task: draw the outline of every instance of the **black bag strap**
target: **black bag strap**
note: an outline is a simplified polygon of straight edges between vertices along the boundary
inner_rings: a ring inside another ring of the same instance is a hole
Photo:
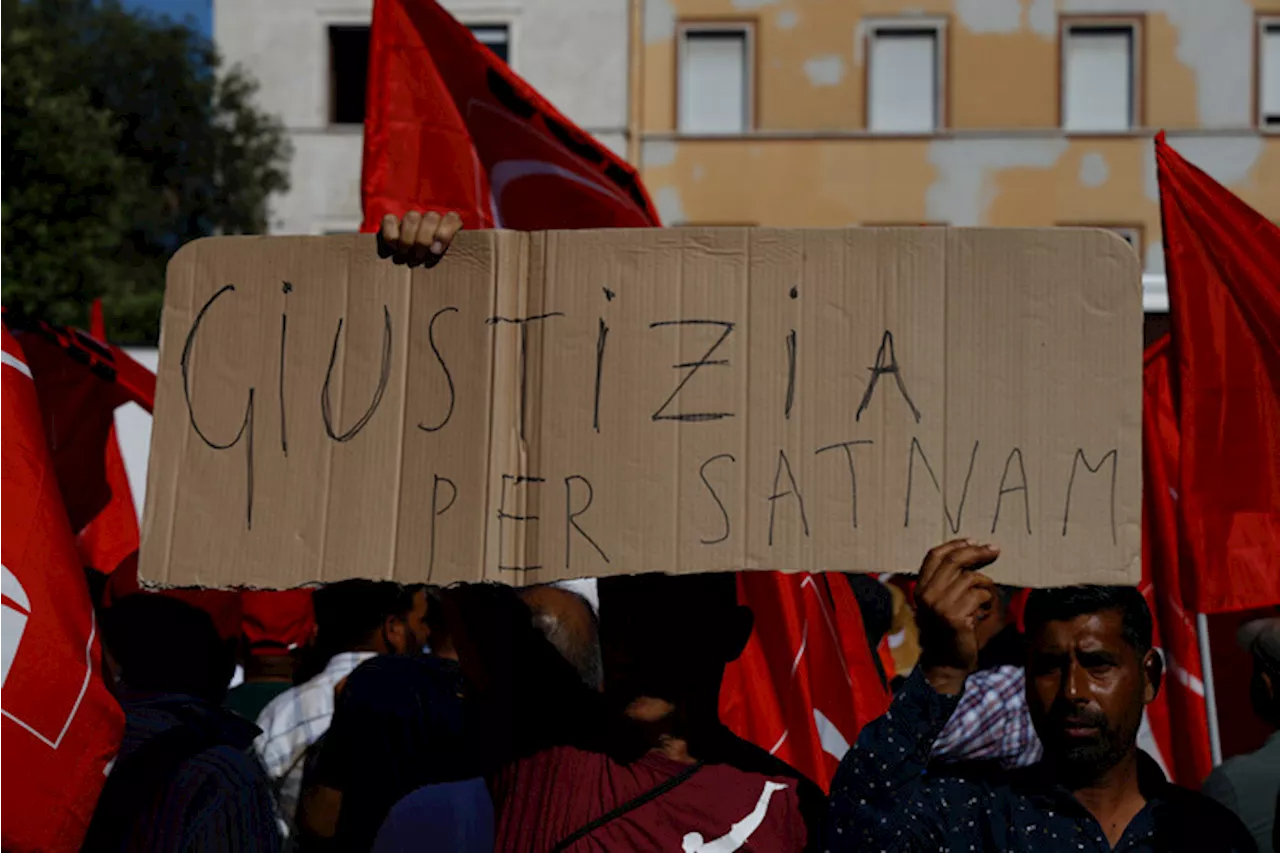
[[[697,761],[679,773],[647,791],[621,804],[605,814],[584,825],[561,841],[552,849],[551,853],[562,853],[578,841],[592,833],[601,827],[671,791],[688,780],[702,768],[703,762]]]
[[[211,734],[180,724],[151,738],[132,754],[120,760],[105,782],[82,848],[82,853],[94,853],[121,850],[127,840],[136,820],[166,785],[179,766],[208,749],[218,745],[220,741]]]

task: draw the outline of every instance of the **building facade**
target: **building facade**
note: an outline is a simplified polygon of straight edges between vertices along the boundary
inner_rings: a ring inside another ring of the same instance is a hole
[[[1162,288],[1163,261],[1152,138],[1162,128],[1177,149],[1271,219],[1280,220],[1280,0],[447,0],[444,5],[574,121],[637,165],[665,223],[794,226],[899,225],[1018,226],[1089,225],[1114,228],[1133,244],[1147,271],[1149,291]],[[293,144],[292,189],[272,202],[272,233],[332,233],[358,228],[364,87],[371,0],[214,0],[214,39],[228,61],[246,66],[261,83],[260,104],[283,119]]]
[[[1010,226],[1094,225],[1114,228],[1134,244],[1153,280],[1164,271],[1152,138],[1162,128],[1174,147],[1271,219],[1280,221],[1280,52],[1280,0],[698,0],[642,0],[643,11],[633,59],[640,99],[637,156],[645,182],[667,224],[739,224],[781,226],[901,225]]]
[[[361,221],[360,178],[363,140],[362,127],[372,0],[213,0],[214,41],[227,63],[243,65],[259,81],[258,106],[282,119],[293,146],[290,191],[273,200],[270,217],[271,234],[324,234],[357,230]],[[628,0],[447,0],[442,4],[578,125],[621,154],[627,150],[629,14]]]

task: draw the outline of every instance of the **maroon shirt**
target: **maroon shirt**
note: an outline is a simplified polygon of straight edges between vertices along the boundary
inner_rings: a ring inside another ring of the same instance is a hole
[[[707,764],[676,788],[596,829],[567,849],[572,853],[595,851],[673,851],[677,853],[725,853],[759,851],[800,851],[806,842],[805,824],[800,812],[795,779],[750,773],[722,764]],[[563,746],[546,750],[506,768],[493,781],[497,851],[516,850],[544,853],[585,825],[687,769],[685,765],[652,751],[631,764],[622,764],[600,754]]]

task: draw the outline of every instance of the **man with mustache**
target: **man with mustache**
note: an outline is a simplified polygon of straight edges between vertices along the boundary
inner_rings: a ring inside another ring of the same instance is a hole
[[[923,564],[916,593],[922,649],[919,665],[895,698],[889,712],[863,729],[855,747],[846,755],[832,785],[828,847],[833,850],[1148,851],[1254,851],[1257,845],[1233,813],[1202,795],[1168,783],[1153,760],[1135,746],[1144,706],[1155,699],[1162,676],[1162,662],[1152,646],[1152,620],[1142,595],[1132,587],[1082,586],[1034,591],[1026,607],[1027,697],[1034,727],[1045,749],[1042,762],[1016,771],[962,772],[927,766],[931,748],[957,706],[969,675],[978,667],[978,625],[991,610],[994,583],[978,571],[998,559],[998,548],[955,539],[930,551]]]

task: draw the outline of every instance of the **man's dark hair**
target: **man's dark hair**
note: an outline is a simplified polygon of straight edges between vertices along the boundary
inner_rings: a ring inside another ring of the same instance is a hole
[[[235,665],[232,643],[219,636],[211,616],[207,612],[180,600],[157,593],[135,593],[119,600],[106,610],[102,619],[103,642],[120,667],[120,678],[128,688],[141,691],[188,694],[218,704],[224,699]]]
[[[1134,587],[1120,586],[1081,585],[1059,588],[1033,590],[1029,598],[1023,615],[1028,638],[1049,622],[1071,620],[1080,616],[1107,611],[1118,611],[1122,616],[1122,635],[1141,657],[1152,648],[1153,636],[1152,615],[1142,594]]]
[[[416,596],[421,592],[427,592],[428,606],[430,602],[430,590],[427,584],[421,583],[400,585],[400,595],[394,615],[404,618],[413,610]]]
[[[316,590],[313,595],[317,629],[317,646],[328,656],[356,649],[366,645],[388,616],[402,615],[409,609],[402,607],[405,599],[404,587],[395,582],[352,579],[329,584]],[[413,595],[409,594],[408,599],[411,608]]]

